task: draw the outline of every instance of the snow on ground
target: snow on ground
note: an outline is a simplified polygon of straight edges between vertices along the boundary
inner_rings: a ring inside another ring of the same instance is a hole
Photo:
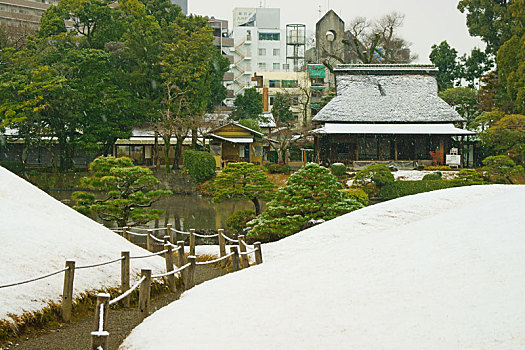
[[[147,251],[127,241],[103,226],[84,216],[53,198],[29,183],[0,166],[0,262],[1,268],[0,285],[21,281],[49,273],[63,268],[67,259],[75,260],[77,266],[103,262],[119,258],[122,251],[130,251],[131,256],[146,255]],[[60,302],[63,283],[63,273],[46,279],[22,285],[0,289],[0,320],[7,319],[9,314],[17,315],[42,309],[50,301]],[[83,292],[97,290],[106,287],[118,287],[120,283],[120,262],[105,266],[75,271],[74,290],[74,297]],[[142,268],[152,268],[154,273],[165,271],[164,258],[153,257],[144,259],[132,260],[131,264],[133,281],[138,280],[137,276]]]
[[[419,170],[400,170],[392,173],[395,179],[395,180],[410,181],[417,181],[422,180],[425,175],[430,174],[437,171]],[[443,180],[450,180],[457,176],[458,171],[441,171]],[[354,180],[351,179],[347,181],[347,185],[350,186],[352,185]]]
[[[206,282],[185,293],[181,299],[156,312],[135,329],[122,345],[120,349],[172,349],[174,344],[181,344],[186,349],[486,349],[516,349],[525,347],[525,309],[522,304],[525,293],[525,186],[492,185],[455,188],[409,196],[382,203],[353,212],[274,243],[263,245],[263,264]]]
[[[392,173],[396,180],[415,181],[422,180],[425,175],[430,174],[437,171],[431,171],[421,170],[423,171],[415,170],[400,170]],[[448,180],[453,179],[457,175],[458,171],[441,171],[443,179]]]

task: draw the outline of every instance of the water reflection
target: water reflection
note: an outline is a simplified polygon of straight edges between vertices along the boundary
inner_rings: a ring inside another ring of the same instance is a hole
[[[148,224],[149,227],[165,227],[168,223],[173,225],[173,227],[185,230],[192,228],[199,229],[212,229],[225,228],[228,217],[238,210],[255,210],[251,201],[240,201],[230,200],[219,203],[214,203],[210,197],[202,197],[198,195],[184,195],[173,195],[154,203],[153,207],[164,210],[164,213],[157,222],[153,221]],[[71,200],[72,191],[49,191],[48,193],[55,198],[69,205],[72,205]],[[108,227],[115,227],[114,223],[107,223],[97,220]]]

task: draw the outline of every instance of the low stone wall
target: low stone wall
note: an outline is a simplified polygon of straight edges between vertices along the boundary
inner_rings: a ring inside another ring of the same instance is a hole
[[[179,171],[171,171],[170,173],[166,173],[164,169],[159,170],[154,170],[154,174],[161,183],[161,188],[163,189],[172,191],[174,193],[182,193],[186,194],[195,192],[195,185],[190,175],[186,174],[183,174]]]

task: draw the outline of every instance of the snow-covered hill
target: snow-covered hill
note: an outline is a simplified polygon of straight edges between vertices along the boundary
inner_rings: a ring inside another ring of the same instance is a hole
[[[66,259],[76,260],[77,266],[97,263],[119,258],[122,251],[130,251],[132,256],[149,254],[146,250],[132,244],[103,226],[78,213],[0,166],[0,285],[25,280],[64,268]],[[63,283],[63,273],[37,282],[6,288],[0,288],[0,319],[9,319],[8,314],[20,315],[28,311],[35,311],[43,308],[50,301],[60,302]],[[74,296],[89,290],[98,290],[104,287],[118,287],[120,283],[120,263],[113,264],[100,267],[75,271]],[[152,268],[154,272],[165,272],[164,259],[156,257],[131,261],[133,282],[141,268]]]
[[[275,243],[263,245],[264,264],[207,282],[185,293],[181,299],[156,312],[135,329],[122,345],[122,349],[172,349],[174,344],[182,344],[185,349],[516,349],[525,347],[525,308],[523,304],[525,293],[525,186],[494,185],[456,188],[432,192],[401,198],[358,210]]]

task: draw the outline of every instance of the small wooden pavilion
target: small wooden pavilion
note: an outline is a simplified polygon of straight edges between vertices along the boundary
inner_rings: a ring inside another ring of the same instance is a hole
[[[230,162],[250,162],[259,165],[263,165],[264,145],[264,140],[265,136],[261,133],[239,124],[235,122],[231,122],[207,133],[207,136],[210,140],[210,150],[216,161],[217,168],[221,168]]]

